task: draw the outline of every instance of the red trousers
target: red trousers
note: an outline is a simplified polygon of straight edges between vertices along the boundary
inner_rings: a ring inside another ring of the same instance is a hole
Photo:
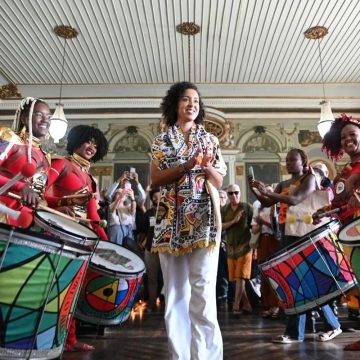
[[[273,235],[267,234],[261,234],[260,237],[259,248],[258,246],[257,252],[258,260],[263,259],[271,255],[278,250],[280,246],[280,242],[275,239]],[[263,305],[264,309],[269,309],[267,308],[278,306],[278,302],[277,297],[268,280],[261,274],[261,290]]]

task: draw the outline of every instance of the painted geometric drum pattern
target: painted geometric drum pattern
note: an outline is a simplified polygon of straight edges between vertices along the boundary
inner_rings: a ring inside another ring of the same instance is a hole
[[[69,246],[63,247],[56,238],[52,241],[33,239],[21,235],[12,238],[6,250],[7,239],[3,235],[0,244],[0,358],[27,358],[26,354],[31,353],[31,358],[41,357],[48,359],[60,356],[66,336],[68,324],[74,311],[77,296],[87,265],[90,255],[88,250],[73,249]]]
[[[337,242],[336,232],[339,227],[338,221],[334,220],[332,222],[321,227],[313,231],[290,246],[283,249],[259,264],[260,269],[271,285],[276,292],[279,300],[279,304],[284,310],[286,314],[299,314],[307,311],[326,303],[356,286],[357,282],[352,268],[348,259]]]
[[[360,283],[360,218],[356,218],[340,229],[339,236],[339,242],[343,245],[344,251],[349,259],[352,266],[355,274],[359,283]],[[349,309],[360,310],[360,291],[358,288],[357,291],[353,291],[348,297],[347,302]]]
[[[98,325],[116,325],[124,322],[129,318],[137,292],[142,282],[142,277],[145,270],[145,265],[140,257],[129,250],[116,244],[105,241],[99,241],[97,247],[92,256],[79,297],[75,315],[79,319],[83,321]]]
[[[136,295],[142,280],[142,275],[130,278],[128,277],[117,277],[104,273],[99,269],[89,267],[86,276],[79,299],[76,311],[76,317],[81,320],[94,324],[105,325],[116,325],[124,322],[129,318]]]

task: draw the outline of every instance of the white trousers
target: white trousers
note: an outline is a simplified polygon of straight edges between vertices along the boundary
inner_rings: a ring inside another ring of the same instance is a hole
[[[165,301],[165,322],[169,345],[170,359],[175,360],[223,360],[223,347],[221,334],[217,319],[216,294],[216,282],[218,263],[218,255],[219,249],[197,248],[192,253],[176,256],[166,253],[159,254],[164,281]]]

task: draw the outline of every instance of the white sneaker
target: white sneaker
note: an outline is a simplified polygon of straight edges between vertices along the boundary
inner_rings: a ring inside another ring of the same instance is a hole
[[[341,328],[338,328],[324,333],[319,334],[318,338],[317,336],[317,341],[321,342],[325,342],[330,340],[334,338],[343,332]]]
[[[279,335],[272,339],[272,343],[285,344],[300,343],[304,341],[292,338],[287,335]]]

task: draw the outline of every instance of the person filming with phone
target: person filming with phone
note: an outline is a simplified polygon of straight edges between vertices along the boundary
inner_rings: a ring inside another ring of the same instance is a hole
[[[124,239],[135,241],[134,234],[136,207],[136,202],[129,178],[124,176],[120,181],[120,187],[116,191],[114,198],[109,207],[110,215],[109,240],[119,245],[124,245]]]
[[[105,195],[105,197],[108,201],[113,202],[114,199],[117,191],[121,186],[122,182],[126,179],[129,183],[133,185],[132,187],[135,191],[135,194],[137,191],[137,202],[140,203],[144,202],[146,198],[146,194],[139,180],[139,176],[135,168],[131,167],[127,169],[129,170],[125,170],[122,175],[118,178],[118,180],[114,182],[108,190]]]

